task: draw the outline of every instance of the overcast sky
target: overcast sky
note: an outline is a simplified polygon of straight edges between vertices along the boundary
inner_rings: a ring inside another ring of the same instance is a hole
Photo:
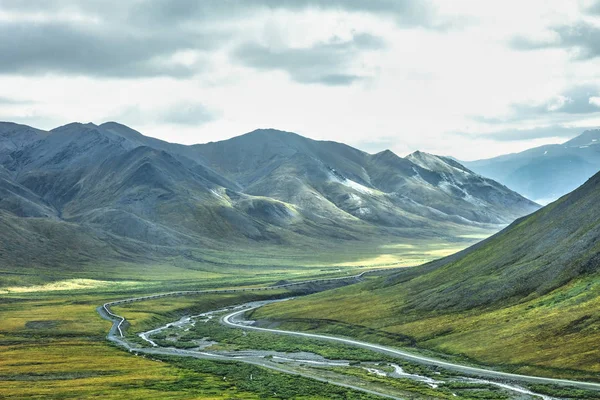
[[[600,2],[568,0],[469,1],[377,0],[293,0],[219,1],[0,0],[0,120],[15,121],[47,130],[73,121],[100,123],[111,120],[121,122],[145,134],[173,142],[189,144],[221,140],[259,128],[274,128],[295,132],[311,138],[341,141],[372,153],[388,148],[403,156],[417,149],[469,160],[522,150],[536,145],[560,142],[600,123]]]

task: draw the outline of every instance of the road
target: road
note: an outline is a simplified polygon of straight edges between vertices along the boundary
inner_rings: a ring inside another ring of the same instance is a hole
[[[227,315],[222,318],[222,323],[228,327],[268,332],[277,334],[290,335],[338,342],[425,364],[438,366],[466,374],[471,375],[533,383],[554,384],[592,390],[600,390],[600,384],[596,383],[522,375],[462,365],[419,355],[388,347],[361,341],[325,335],[293,331],[287,331],[249,326],[240,322],[240,317],[253,308],[236,311]],[[217,356],[210,354],[203,355],[196,352],[183,350],[156,348],[148,349],[140,348],[124,339],[123,326],[125,318],[112,312],[110,306],[165,297],[217,293],[236,293],[250,291],[259,291],[286,288],[314,283],[327,283],[341,280],[358,281],[367,273],[378,272],[382,270],[370,270],[354,276],[311,280],[273,286],[252,288],[188,291],[169,292],[108,302],[97,308],[98,313],[104,318],[113,322],[107,338],[111,341],[132,352],[150,354],[178,355],[209,359],[213,359]],[[362,391],[384,397],[398,399],[396,397],[339,382],[335,382],[307,374],[286,370],[269,365],[257,360],[237,359],[240,361],[310,378],[340,386]]]
[[[150,348],[142,348],[129,342],[121,336],[123,332],[116,327],[120,327],[123,321],[120,316],[106,310],[104,306],[99,306],[97,311],[102,318],[112,321],[113,323],[107,337],[110,341],[126,349],[130,352],[135,354],[154,355],[161,355],[191,357],[201,359],[215,360],[216,359],[242,362],[266,368],[283,373],[299,376],[342,387],[366,393],[385,398],[397,400],[405,400],[405,399],[385,393],[379,392],[362,387],[356,386],[342,382],[338,382],[331,379],[326,379],[316,375],[301,372],[283,368],[282,366],[276,366],[258,358],[248,357],[237,357],[233,359],[229,357],[206,353],[172,348],[162,348],[158,347]]]
[[[245,313],[259,307],[255,307],[234,312],[224,316],[221,320],[224,325],[234,328],[239,328],[285,335],[304,337],[323,340],[333,341],[367,349],[381,353],[425,364],[438,366],[470,375],[483,376],[491,378],[498,378],[524,382],[534,383],[551,384],[576,387],[581,389],[600,390],[600,383],[595,383],[533,376],[516,374],[469,366],[462,365],[419,355],[384,346],[361,341],[326,335],[308,333],[304,332],[290,331],[257,327],[244,324],[240,317]]]
[[[181,291],[162,293],[140,297],[124,299],[105,303],[102,307],[105,313],[113,319],[118,321],[116,327],[120,337],[124,337],[123,330],[123,326],[125,318],[116,314],[111,311],[110,307],[114,305],[125,304],[134,302],[154,299],[172,296],[177,296],[220,293],[233,293],[259,291],[287,288],[309,284],[318,283],[328,283],[342,281],[346,280],[351,281],[359,281],[366,274],[384,271],[390,271],[396,268],[378,269],[365,271],[359,274],[347,277],[327,278],[310,280],[266,287],[259,287],[236,289],[223,289],[209,290],[187,291]]]

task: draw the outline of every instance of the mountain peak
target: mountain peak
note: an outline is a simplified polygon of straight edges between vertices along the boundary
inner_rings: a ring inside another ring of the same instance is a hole
[[[373,155],[376,157],[382,159],[401,158],[398,156],[392,151],[388,149],[384,150]]]
[[[443,164],[443,160],[438,156],[417,150],[405,157],[407,159],[418,165],[423,168],[432,170],[433,169],[439,169],[440,165]]]
[[[39,134],[43,134],[48,132],[26,125],[12,122],[4,121],[0,121],[0,134],[8,133],[9,134],[17,134],[21,132],[35,132]]]
[[[449,157],[440,156],[424,152],[418,150],[406,157],[406,158],[420,167],[428,170],[442,172],[448,172],[452,173],[459,170],[465,173],[475,175],[474,173],[463,165]]]
[[[261,137],[282,139],[288,137],[300,138],[307,139],[302,136],[293,132],[285,131],[272,128],[259,128],[240,136],[241,137],[254,137],[252,138]]]
[[[108,121],[101,124],[99,128],[106,130],[114,134],[130,139],[139,139],[145,137],[141,133],[123,124],[116,122],[112,121]]]
[[[590,129],[592,130],[587,130],[578,136],[564,143],[564,146],[571,147],[575,147],[588,146],[593,145],[600,144],[600,129]]]
[[[73,122],[55,128],[50,131],[53,132],[76,133],[86,132],[93,129],[97,129],[98,126],[90,122],[87,123]]]

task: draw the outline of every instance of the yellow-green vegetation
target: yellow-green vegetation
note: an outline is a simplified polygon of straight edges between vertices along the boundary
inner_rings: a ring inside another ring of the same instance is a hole
[[[299,369],[309,374],[364,387],[384,393],[395,394],[407,399],[433,398],[438,399],[509,399],[505,391],[488,384],[480,384],[452,381],[453,374],[441,369],[408,362],[368,350],[352,346],[309,338],[302,338],[285,335],[228,328],[218,323],[218,318],[224,312],[211,319],[177,328],[171,327],[152,335],[151,339],[160,346],[181,348],[185,349],[198,347],[197,339],[215,342],[203,351],[225,351],[258,350],[291,353],[305,352],[317,354],[331,360],[345,360],[349,362],[349,367],[325,367],[301,363],[292,369]],[[395,369],[389,363],[399,364],[405,372],[430,377],[440,380],[439,387],[433,387],[426,383],[404,378],[385,377],[366,371],[366,366],[391,372]],[[223,374],[229,376],[239,371],[255,367],[217,364],[211,367],[211,363],[179,360],[175,362],[198,368],[221,368]],[[294,398],[300,394],[310,394],[310,388],[286,387],[287,378],[280,377],[278,395],[283,396],[290,395]],[[174,308],[157,300],[150,308],[153,311],[158,310],[159,315],[172,314]],[[124,316],[136,315],[133,305],[128,305],[119,309]],[[200,308],[215,300],[205,301],[196,297],[194,306]],[[213,305],[216,308],[232,301],[225,298]],[[142,323],[132,327],[136,331],[150,319],[144,318]],[[181,312],[185,308],[177,308],[173,318]],[[255,385],[259,383],[246,380],[245,384]],[[182,307],[188,307],[188,302],[182,302]]]
[[[0,261],[0,294],[46,290],[66,290],[76,288],[105,288],[111,282],[121,285],[121,290],[132,290],[137,285],[146,288],[151,284],[159,288],[165,285],[181,287],[185,284],[210,281],[215,288],[237,283],[240,279],[262,283],[275,279],[301,279],[310,275],[320,275],[328,273],[346,273],[365,267],[393,267],[414,266],[460,250],[477,241],[475,237],[460,237],[466,233],[493,234],[493,230],[469,227],[464,227],[448,235],[455,240],[434,240],[430,238],[409,237],[405,238],[392,237],[361,241],[322,241],[318,243],[298,243],[293,247],[265,243],[258,246],[250,246],[246,243],[240,244],[233,243],[228,246],[217,245],[213,248],[181,250],[184,255],[167,258],[109,262],[95,260],[76,262],[65,262],[59,265],[40,263],[29,267]]]
[[[440,399],[474,399],[497,400],[506,400],[510,398],[505,392],[496,387],[486,384],[475,384],[452,382],[440,384],[440,388],[433,388],[425,383],[406,378],[391,378],[375,374],[363,369],[348,367],[336,367],[332,370],[364,380],[371,383],[379,384],[400,390],[403,395],[411,399],[429,398]]]
[[[2,318],[0,329],[0,397],[17,399],[30,398],[83,398],[98,397],[112,399],[155,399],[172,398],[191,399],[200,397],[209,399],[236,398],[242,399],[257,398],[255,394],[238,390],[229,384],[223,382],[222,378],[209,373],[193,372],[131,355],[108,344],[104,339],[111,323],[98,318],[94,308],[103,299],[93,295],[81,295],[74,298],[66,296],[56,297],[6,297],[0,300],[0,314]]]
[[[571,283],[568,288],[556,291],[536,299],[505,308],[490,310],[479,309],[463,312],[437,315],[433,314],[421,316],[398,313],[402,306],[402,295],[396,286],[370,292],[365,284],[337,289],[333,293],[325,292],[287,302],[269,305],[254,311],[252,319],[267,319],[280,322],[281,329],[312,329],[345,336],[358,337],[391,345],[415,345],[424,348],[454,355],[466,361],[470,359],[479,363],[500,366],[507,370],[520,373],[586,379],[597,379],[600,368],[600,350],[596,344],[600,341],[600,335],[598,311],[600,307],[600,280],[583,280]]]
[[[75,265],[61,269],[41,267],[35,273],[24,269],[5,269],[3,276],[13,283],[0,293],[0,398],[48,397],[63,398],[101,397],[106,398],[256,398],[259,394],[238,389],[235,382],[223,382],[222,377],[208,372],[190,371],[137,357],[112,346],[105,339],[111,324],[101,319],[96,312],[96,307],[107,301],[173,290],[192,290],[242,286],[270,285],[283,279],[290,281],[320,277],[354,275],[366,269],[359,267],[334,267],[330,261],[308,266],[301,265],[300,254],[283,253],[276,257],[273,249],[268,248],[253,254],[243,253],[217,264],[218,254],[207,252],[208,261],[193,261],[199,254],[175,258],[164,264],[146,264],[128,263]],[[130,319],[132,334],[136,329],[151,328],[174,319],[186,312],[192,314],[220,307],[285,294],[280,290],[240,295],[231,294],[165,298],[118,308]]]
[[[49,294],[43,295],[23,294],[19,296],[3,297],[0,301],[0,314],[2,318],[0,329],[0,397],[17,399],[30,398],[87,398],[96,397],[112,399],[259,399],[277,398],[328,399],[375,399],[371,396],[303,378],[296,378],[250,366],[201,360],[171,360],[167,363],[133,355],[111,345],[104,339],[112,323],[98,318],[95,308],[106,299],[106,295],[80,293],[74,296]],[[134,328],[140,328],[184,312],[205,310],[282,294],[281,290],[253,294],[233,294],[181,297],[149,301],[151,312],[145,313],[129,309]],[[254,382],[247,383],[249,374],[254,375]],[[277,396],[270,396],[279,391]]]

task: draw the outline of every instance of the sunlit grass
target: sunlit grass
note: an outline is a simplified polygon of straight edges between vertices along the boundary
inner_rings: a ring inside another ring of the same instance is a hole
[[[403,307],[403,297],[394,286],[382,290],[370,291],[359,286],[337,289],[334,296],[331,292],[317,294],[287,302],[268,305],[254,312],[252,319],[270,319],[282,322],[281,329],[314,329],[356,337],[365,337],[365,327],[371,328],[369,340],[394,345],[389,333],[410,338],[422,348],[453,355],[459,360],[499,366],[510,371],[559,377],[596,379],[600,369],[600,350],[596,344],[600,342],[600,320],[597,315],[600,308],[600,282],[592,277],[570,284],[569,288],[553,292],[539,298],[505,308],[441,314],[406,314],[396,312]],[[331,321],[339,321],[345,325],[332,325]],[[381,332],[379,336],[372,334],[373,330]]]

